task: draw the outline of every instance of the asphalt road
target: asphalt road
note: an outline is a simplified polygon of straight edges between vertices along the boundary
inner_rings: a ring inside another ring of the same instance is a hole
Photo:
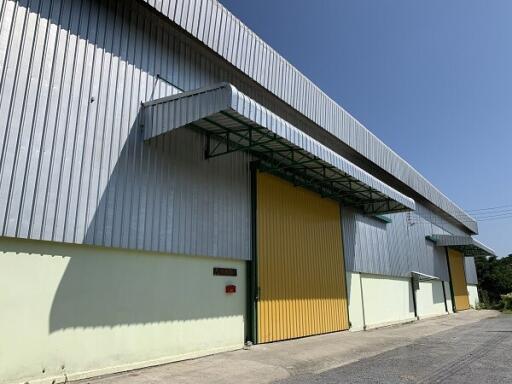
[[[490,383],[512,383],[512,315],[501,315],[494,318],[484,319],[469,326],[458,327],[418,339],[407,345],[336,368],[319,373],[310,373],[302,375],[294,375],[277,383],[288,384],[381,383],[475,383],[481,384]]]

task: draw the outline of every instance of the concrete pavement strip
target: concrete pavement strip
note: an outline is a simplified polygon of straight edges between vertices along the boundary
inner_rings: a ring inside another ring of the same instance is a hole
[[[336,368],[392,350],[409,344],[420,338],[436,334],[457,327],[470,325],[479,321],[499,316],[499,312],[470,310],[450,315],[422,320],[412,323],[358,332],[340,332],[274,343],[257,345],[244,349],[199,358],[74,382],[78,384],[133,384],[138,383],[217,384],[235,384],[269,383],[292,376],[319,373]]]

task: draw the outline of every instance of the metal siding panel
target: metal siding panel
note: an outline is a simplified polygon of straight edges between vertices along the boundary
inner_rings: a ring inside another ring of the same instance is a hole
[[[478,278],[475,263],[474,257],[466,257],[464,258],[465,268],[465,272],[466,280],[468,284],[478,285]]]
[[[61,205],[67,196],[67,190],[63,188],[68,181],[65,169],[70,162],[71,149],[69,147],[70,135],[74,134],[74,126],[70,127],[69,132],[66,126],[69,122],[73,107],[77,102],[77,95],[72,92],[76,90],[75,74],[74,71],[77,63],[78,47],[78,37],[74,34],[67,34],[66,39],[66,48],[64,52],[64,57],[61,88],[58,104],[55,122],[56,130],[52,147],[52,152],[50,163],[49,178],[47,185],[45,223],[46,230],[43,234],[43,239],[52,240],[63,238],[63,229],[65,217],[65,212]],[[76,31],[79,26],[80,20],[80,13],[78,7],[69,5],[68,29]],[[63,196],[61,201],[61,192]]]
[[[17,155],[16,168],[13,178],[14,182],[12,187],[11,196],[11,203],[10,210],[17,210],[19,213],[17,219],[17,223],[20,227],[16,232],[22,234],[27,232],[28,225],[30,218],[30,212],[27,213],[26,207],[24,203],[23,196],[26,192],[26,182],[27,178],[33,179],[33,174],[27,175],[28,170],[25,164],[33,159],[33,153],[29,150],[34,139],[33,122],[38,99],[37,94],[39,91],[42,77],[41,76],[44,61],[45,47],[44,41],[47,35],[47,29],[48,25],[43,21],[38,20],[36,25],[35,14],[30,14],[27,29],[36,31],[32,36],[33,41],[29,63],[27,63],[28,75],[25,85],[23,100],[18,106],[21,110],[31,111],[33,113],[23,113],[20,123],[21,127],[18,138],[18,145],[20,149]],[[38,4],[46,12],[48,12],[48,4]],[[33,5],[37,8],[37,2]]]
[[[234,47],[236,47],[236,41],[238,33],[236,29],[237,24],[234,20],[234,17],[228,13],[226,23],[227,23],[226,30],[225,43],[225,47],[224,56],[229,62],[233,62],[233,55]]]
[[[250,194],[247,155],[237,154],[209,161],[203,160],[203,138],[197,133],[187,130],[174,131],[172,138],[161,138],[143,144],[139,120],[140,102],[174,93],[178,90],[155,77],[160,72],[169,82],[196,85],[217,75],[200,73],[203,68],[216,72],[215,66],[198,66],[203,57],[194,53],[168,28],[152,22],[148,13],[138,6],[114,1],[105,3],[92,0],[80,2],[31,2],[30,8],[10,0],[5,2],[4,15],[0,28],[1,72],[0,98],[1,124],[0,207],[1,235],[168,252],[246,259],[250,259]],[[174,118],[172,111],[159,107],[155,123]],[[162,9],[174,12],[174,5],[169,3]],[[168,49],[181,44],[183,49]]]
[[[27,71],[26,61],[22,58],[27,55],[25,46],[27,39],[22,37],[28,36],[28,41],[30,44],[30,32],[26,31],[26,25],[29,17],[29,13],[27,9],[16,4],[13,14],[11,28],[13,32],[9,31],[9,37],[1,40],[9,40],[5,57],[5,62],[2,75],[2,84],[0,84],[0,122],[2,151],[0,160],[0,201],[8,203],[11,195],[12,181],[12,176],[15,170],[15,162],[16,152],[7,150],[17,146],[17,133],[21,130],[13,128],[13,124],[19,117],[20,111],[18,107],[22,102],[19,87],[23,93],[24,86],[22,73]],[[18,213],[14,211],[9,218],[9,206],[3,203],[0,212],[2,220],[1,225],[2,231],[10,231],[12,234],[12,223],[17,221]],[[17,86],[21,82],[21,87]],[[8,32],[3,30],[4,33]]]
[[[446,258],[446,254],[444,249],[439,247],[435,247],[429,244],[433,248],[434,268],[434,272],[433,276],[437,276],[444,281],[450,281],[448,266]]]
[[[32,108],[27,108],[34,114],[27,118],[31,120],[31,139],[28,147],[33,148],[28,155],[27,163],[23,170],[27,173],[24,178],[23,196],[20,196],[22,204],[19,217],[20,225],[18,232],[20,236],[28,236],[31,223],[31,205],[26,203],[33,201],[33,189],[29,187],[33,185],[37,182],[37,162],[39,157],[42,132],[34,129],[38,121],[44,118],[45,103],[46,99],[43,95],[47,94],[50,80],[50,70],[48,57],[52,58],[53,52],[53,44],[55,33],[50,24],[44,19],[39,19],[39,31],[38,35],[40,40],[35,43],[39,48],[39,57],[33,61],[40,64],[38,78],[38,83],[31,93],[31,98]],[[50,11],[46,8],[42,8],[45,13]]]
[[[356,237],[357,228],[356,230],[356,215],[354,209],[345,207],[341,207],[341,212],[342,226],[343,238],[344,254],[345,264],[347,272],[351,272],[355,271],[354,265],[355,261]]]
[[[426,235],[431,234],[433,223],[423,219],[414,212],[389,214],[392,221],[386,224],[374,218],[366,216],[350,208],[344,208],[343,223],[344,246],[347,271],[392,276],[410,276],[411,270],[437,277],[444,281],[449,281],[449,274],[444,251],[435,246],[425,239]],[[424,207],[418,204],[418,209],[423,211]]]
[[[389,245],[389,253],[393,260],[393,274],[400,276],[406,276],[413,270],[420,270],[417,259],[418,258],[413,257],[414,253],[410,240],[411,232],[409,232],[409,227],[408,214],[388,215],[393,221],[387,225],[388,236],[390,240],[388,243]]]
[[[219,10],[219,23],[218,38],[217,43],[216,50],[222,57],[226,58],[225,54],[226,42],[225,38],[226,32],[226,25],[227,13],[225,9],[221,8]]]

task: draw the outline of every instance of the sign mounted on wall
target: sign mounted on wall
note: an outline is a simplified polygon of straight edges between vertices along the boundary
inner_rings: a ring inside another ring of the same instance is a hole
[[[213,270],[213,275],[216,276],[237,276],[237,269],[235,268],[230,268],[214,267]]]
[[[236,293],[236,286],[231,284],[226,286],[225,287],[225,293],[230,294]]]

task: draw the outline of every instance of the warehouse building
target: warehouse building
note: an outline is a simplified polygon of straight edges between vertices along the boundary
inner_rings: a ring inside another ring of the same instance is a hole
[[[473,256],[495,253],[472,237],[478,233],[477,223],[215,0],[108,1],[104,0],[2,0],[0,4],[0,277],[0,383],[52,383],[143,367],[240,348],[248,341],[263,343],[344,330],[360,330],[464,310],[478,303],[477,280]]]

